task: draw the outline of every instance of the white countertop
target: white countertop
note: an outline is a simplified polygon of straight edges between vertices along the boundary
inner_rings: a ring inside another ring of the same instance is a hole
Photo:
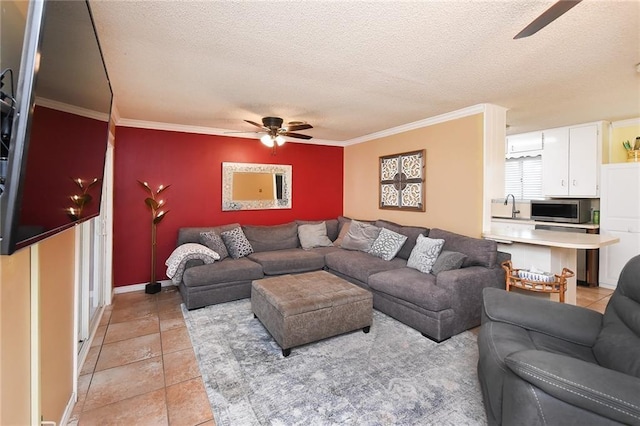
[[[596,249],[619,242],[619,238],[597,234],[592,234],[543,230],[532,230],[493,229],[482,234],[484,238],[503,243],[522,243],[545,246],[578,249]]]
[[[505,223],[524,224],[531,225],[547,225],[552,226],[573,228],[588,229],[599,229],[599,224],[589,223],[583,223],[579,224],[569,223],[551,222],[541,221],[537,221],[530,219],[512,218],[496,217],[492,217],[491,220],[492,222]]]

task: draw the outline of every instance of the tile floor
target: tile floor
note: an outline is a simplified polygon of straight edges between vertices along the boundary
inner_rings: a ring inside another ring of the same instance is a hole
[[[215,425],[214,420],[180,308],[181,299],[176,287],[168,287],[154,296],[139,292],[115,295],[112,305],[107,307],[81,372],[79,383],[79,398],[71,418],[70,425]],[[578,286],[577,305],[604,312],[612,291],[601,288],[591,288]]]
[[[215,425],[212,413],[180,307],[181,299],[176,287],[166,287],[162,292],[153,295],[137,292],[115,295],[112,305],[107,307],[96,333],[79,378],[78,401],[71,416],[70,425]]]

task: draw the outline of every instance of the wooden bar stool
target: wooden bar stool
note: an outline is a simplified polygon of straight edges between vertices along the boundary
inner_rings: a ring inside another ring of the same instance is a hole
[[[560,274],[554,274],[554,280],[549,282],[545,281],[540,281],[524,278],[520,276],[520,271],[528,271],[520,269],[513,269],[511,260],[507,260],[501,264],[506,274],[506,290],[510,291],[511,287],[515,287],[523,290],[544,293],[559,293],[559,302],[564,303],[567,283],[567,278],[575,276],[574,272],[565,267]]]

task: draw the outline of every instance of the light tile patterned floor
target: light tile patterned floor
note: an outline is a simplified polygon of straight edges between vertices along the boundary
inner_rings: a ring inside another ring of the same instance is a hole
[[[119,294],[114,297],[113,304],[107,307],[82,370],[79,382],[79,397],[70,424],[83,426],[98,425],[215,425],[213,417],[180,308],[181,299],[176,287],[166,287],[161,293],[150,295],[140,292]],[[593,288],[578,286],[577,305],[604,312],[612,291],[602,288]]]
[[[168,287],[158,294],[150,295],[140,292],[119,294],[114,297],[113,304],[107,307],[81,372],[79,383],[79,398],[71,418],[70,425],[208,425],[215,425],[197,363],[180,308],[181,298],[176,287]]]

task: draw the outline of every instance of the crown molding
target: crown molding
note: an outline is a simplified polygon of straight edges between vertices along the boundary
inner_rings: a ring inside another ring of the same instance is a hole
[[[158,122],[127,119],[119,119],[116,125],[120,127],[130,127],[157,130],[200,134],[221,136],[248,139],[259,139],[258,134],[253,132],[239,133],[228,133],[236,131],[226,129],[214,128],[202,126],[181,125],[179,124]],[[339,141],[317,139],[307,140],[298,140],[286,137],[287,142],[308,144],[317,145],[343,146],[343,143]]]
[[[51,100],[46,98],[36,97],[35,102],[36,105],[60,111],[93,119],[101,121],[108,122],[109,120],[109,114],[91,110],[68,104],[57,101]]]
[[[344,146],[354,145],[372,140],[390,136],[425,127],[460,118],[485,112],[487,104],[480,104],[432,117],[388,129],[378,132],[352,139],[343,142]]]
[[[640,117],[636,118],[628,119],[625,120],[615,121],[611,123],[611,127],[614,128],[626,127],[635,126],[640,126]]]
[[[469,107],[410,123],[367,135],[344,141],[324,140],[320,139],[304,140],[295,140],[292,138],[287,138],[287,142],[317,145],[323,145],[344,147],[361,143],[433,125],[452,120],[486,112],[487,108],[494,105],[488,104],[480,104]],[[200,126],[184,125],[169,123],[128,119],[119,118],[115,124],[120,127],[130,127],[157,130],[211,135],[249,139],[259,139],[258,134],[249,132],[245,133],[228,133],[233,131],[232,130]]]

